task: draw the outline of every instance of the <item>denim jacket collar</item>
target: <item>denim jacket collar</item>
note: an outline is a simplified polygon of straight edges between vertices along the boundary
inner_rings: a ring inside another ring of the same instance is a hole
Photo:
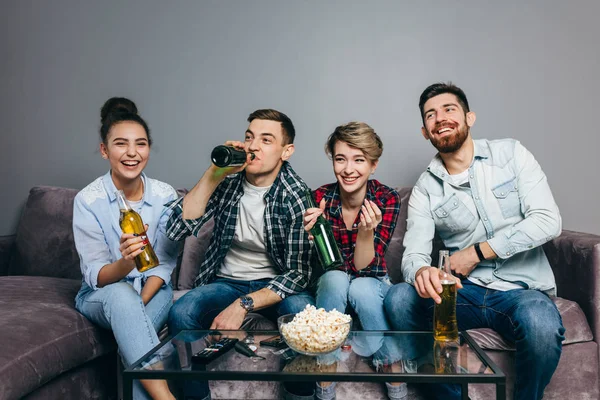
[[[446,169],[443,161],[439,153],[437,153],[428,166],[427,171],[443,181],[447,181],[449,174]],[[473,162],[478,159],[486,159],[490,157],[490,150],[485,144],[480,141],[473,140],[474,146],[474,156],[469,169],[473,167]]]

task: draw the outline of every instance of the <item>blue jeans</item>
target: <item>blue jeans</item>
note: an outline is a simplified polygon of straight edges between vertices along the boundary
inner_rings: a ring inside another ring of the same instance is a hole
[[[264,279],[253,281],[241,281],[223,278],[217,278],[211,283],[194,288],[175,302],[169,314],[168,323],[170,333],[174,335],[183,330],[202,330],[209,329],[215,317],[222,311],[242,296],[249,294],[264,288],[268,285],[271,279]],[[302,311],[308,304],[314,305],[314,297],[307,292],[303,292],[296,295],[289,296],[279,303],[271,307],[257,311],[268,318],[274,320],[279,316]],[[184,390],[186,395],[201,399],[209,398],[209,390],[207,382],[198,381],[196,382],[186,381]]]
[[[334,308],[340,312],[346,312],[348,303],[357,316],[363,329],[367,331],[375,330],[380,331],[390,330],[390,325],[387,319],[383,303],[391,285],[388,277],[375,278],[371,277],[353,277],[341,270],[331,270],[323,274],[318,281],[316,296],[317,307],[330,311]],[[359,355],[367,357],[373,354],[373,361],[376,366],[397,361],[399,357],[397,348],[392,341],[386,340],[382,334],[377,341],[376,337],[362,338]],[[356,346],[355,351],[360,349]]]
[[[465,330],[479,328],[491,328],[515,345],[516,351],[514,399],[540,399],[555,370],[561,355],[564,330],[559,312],[549,297],[541,292],[533,290],[517,290],[503,291],[491,290],[474,284],[467,280],[463,280],[463,288],[458,291],[457,300],[457,319],[459,330]],[[432,330],[434,300],[421,298],[412,285],[401,283],[391,288],[385,300],[385,308],[394,330]],[[447,394],[442,398],[451,398]]]
[[[75,305],[77,310],[96,325],[112,331],[116,340],[123,363],[127,368],[154,347],[160,343],[157,333],[166,323],[169,310],[172,304],[173,294],[171,285],[163,285],[150,301],[144,306],[141,296],[134,289],[131,285],[125,282],[116,282],[95,290],[91,288],[84,282],[76,298]],[[134,400],[151,399],[137,379],[134,383]]]

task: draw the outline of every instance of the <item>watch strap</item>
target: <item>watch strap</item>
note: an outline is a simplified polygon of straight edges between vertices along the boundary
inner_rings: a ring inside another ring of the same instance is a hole
[[[478,257],[480,262],[484,261],[485,259],[483,253],[480,248],[480,243],[478,242],[479,243],[475,243],[474,246],[475,251]]]

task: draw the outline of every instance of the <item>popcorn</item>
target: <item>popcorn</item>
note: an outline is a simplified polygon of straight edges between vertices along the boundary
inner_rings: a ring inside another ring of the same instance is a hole
[[[321,354],[330,352],[338,348],[345,340],[349,332],[352,319],[350,316],[339,312],[335,309],[329,312],[322,308],[318,309],[311,305],[307,305],[304,310],[296,314],[292,321],[286,324],[282,324],[280,327],[281,332],[289,346],[300,352],[316,354]]]

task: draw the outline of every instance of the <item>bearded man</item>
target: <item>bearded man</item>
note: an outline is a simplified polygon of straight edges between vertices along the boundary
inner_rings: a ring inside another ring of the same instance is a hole
[[[453,84],[438,83],[430,86],[422,93],[419,103],[423,124],[422,134],[439,151],[414,186],[409,203],[402,269],[405,282],[390,289],[385,300],[386,311],[394,330],[432,330],[433,305],[441,302],[441,271],[431,265],[432,242],[436,231],[451,254],[450,261],[458,290],[456,314],[459,330],[490,327],[515,346],[516,379],[513,392],[515,399],[540,399],[556,368],[561,354],[564,330],[559,312],[549,296],[556,293],[554,275],[541,245],[559,235],[561,231],[561,218],[544,173],[532,154],[515,139],[473,140],[470,131],[476,120],[463,91]],[[455,385],[428,385],[434,398],[460,398],[460,388]]]

